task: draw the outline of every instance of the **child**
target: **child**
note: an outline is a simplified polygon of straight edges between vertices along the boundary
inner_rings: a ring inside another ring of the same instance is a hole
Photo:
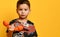
[[[34,32],[31,32],[31,33],[30,32],[27,33],[27,32],[25,32],[21,30],[21,31],[17,31],[13,29],[15,28],[15,25],[18,25],[19,24],[19,21],[21,24],[23,24],[25,30],[28,31],[28,28],[29,26],[34,26],[34,23],[32,23],[30,20],[27,19],[27,17],[30,11],[30,2],[28,0],[18,0],[18,2],[17,2],[17,9],[16,10],[19,17],[20,17],[11,21],[10,23],[11,26],[9,27],[9,29],[7,29],[7,35],[8,37],[37,37],[36,29]],[[14,25],[14,23],[17,23]],[[33,30],[33,28],[31,28]],[[31,31],[31,30],[30,30]],[[28,34],[29,33],[29,34]]]

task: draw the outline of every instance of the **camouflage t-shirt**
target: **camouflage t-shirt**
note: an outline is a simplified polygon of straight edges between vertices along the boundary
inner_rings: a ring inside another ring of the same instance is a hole
[[[29,36],[25,31],[24,33],[20,31],[21,32],[17,31],[14,31],[12,37],[23,37],[24,34],[24,37],[33,37],[33,36],[37,37],[37,33],[35,29],[35,31],[30,33]],[[34,23],[30,22],[32,21],[27,20],[27,22],[29,25],[30,26],[34,26]],[[17,20],[18,19],[13,19],[15,20],[10,21],[10,25],[14,24]],[[28,28],[27,30],[28,26],[25,30],[29,31],[28,30]],[[8,33],[8,29],[6,32]],[[31,29],[33,29],[32,27]],[[17,23],[17,25],[18,25],[18,24]],[[30,29],[30,31],[31,31],[31,30]],[[22,34],[23,34],[23,35],[22,36]]]

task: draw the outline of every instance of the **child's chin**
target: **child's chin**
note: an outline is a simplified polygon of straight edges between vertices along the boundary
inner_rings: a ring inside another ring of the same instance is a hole
[[[21,19],[24,19],[28,17],[26,17],[21,17]]]

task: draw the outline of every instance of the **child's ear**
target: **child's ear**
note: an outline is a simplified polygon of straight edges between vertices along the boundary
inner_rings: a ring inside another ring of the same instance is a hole
[[[16,10],[17,12],[17,9]]]
[[[18,14],[17,8],[16,11]]]
[[[30,11],[31,13],[31,8]]]

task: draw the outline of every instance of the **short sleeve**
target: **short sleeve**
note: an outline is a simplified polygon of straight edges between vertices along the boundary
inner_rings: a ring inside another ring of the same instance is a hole
[[[9,25],[13,24],[17,19],[13,19],[15,20],[10,21]],[[8,33],[8,29],[7,28],[6,33]]]

